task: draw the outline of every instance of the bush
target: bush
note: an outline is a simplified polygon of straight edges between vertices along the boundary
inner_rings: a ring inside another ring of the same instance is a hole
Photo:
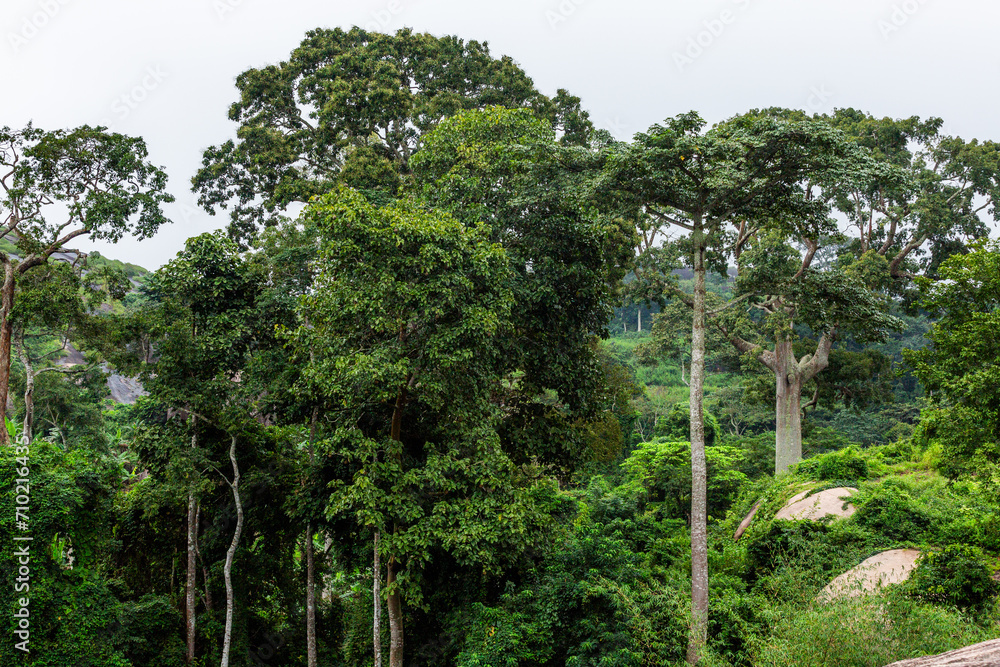
[[[676,441],[688,441],[690,437],[690,408],[687,402],[679,402],[674,405],[669,413],[658,419],[654,428],[654,436]],[[718,421],[710,412],[704,411],[705,445],[710,446],[714,444],[717,436],[721,431]]]
[[[946,546],[941,552],[924,553],[917,568],[906,585],[911,595],[922,600],[954,607],[977,614],[988,612],[993,606],[1000,591],[1000,584],[994,580],[978,549],[963,545],[955,544]]]
[[[802,552],[810,547],[815,539],[826,534],[828,530],[827,524],[810,521],[789,521],[779,520],[773,522],[767,532],[757,536],[747,545],[747,564],[751,579],[761,574],[771,571],[786,561],[797,558]]]
[[[798,471],[820,480],[865,480],[869,478],[870,474],[868,461],[852,446],[842,450],[832,452],[814,457],[799,464]]]
[[[897,542],[907,541],[920,542],[932,528],[933,518],[929,511],[914,500],[909,494],[893,485],[883,484],[870,499],[862,503],[852,519],[859,525],[869,529]]]
[[[937,654],[989,639],[993,635],[957,612],[928,605],[901,595],[888,594],[883,596],[866,596],[829,604],[816,604],[805,610],[794,608],[785,609],[770,638],[761,648],[755,664],[761,667],[822,667],[880,667],[895,661],[915,656]]]

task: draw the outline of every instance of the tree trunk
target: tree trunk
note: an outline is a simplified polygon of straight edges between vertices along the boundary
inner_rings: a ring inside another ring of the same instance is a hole
[[[401,610],[401,596],[397,586],[395,586],[398,564],[395,556],[390,555],[387,565],[387,604],[390,629],[390,650],[389,663],[390,667],[403,667],[403,651],[404,645],[403,622]],[[393,441],[401,444],[401,434],[402,416],[407,396],[407,389],[404,385],[398,392],[393,414],[390,431],[390,436]],[[415,375],[409,381],[413,382]]]
[[[231,485],[237,514],[237,520],[232,541],[227,553],[224,569],[224,575],[227,603],[222,655],[220,667],[229,667],[229,658],[232,634],[234,599],[231,574],[234,557],[241,536],[243,521],[243,510],[239,492],[240,474],[236,457],[236,438],[231,436],[230,456],[234,477]]]
[[[637,332],[641,333],[642,329],[641,307],[637,309]]]
[[[693,219],[692,241],[694,248],[693,258],[694,280],[692,338],[692,361],[690,369],[690,434],[692,485],[691,508],[691,551],[692,563],[691,622],[687,658],[689,664],[697,664],[707,640],[708,614],[707,507],[707,470],[705,454],[705,436],[703,406],[703,392],[705,369],[705,333],[706,299],[704,255],[705,251],[704,232],[701,219]]]
[[[28,354],[21,336],[19,336],[16,345],[19,357],[25,370],[26,378],[26,385],[24,395],[24,416],[21,441],[23,445],[30,445],[33,435],[32,431],[34,408],[33,395],[36,376]]]
[[[4,445],[10,445],[10,439],[6,426],[6,415],[9,390],[11,358],[11,346],[13,330],[13,323],[10,318],[14,303],[15,281],[15,273],[13,265],[7,255],[3,254],[1,258],[4,265],[4,279],[0,293],[0,441]]]
[[[801,419],[801,397],[803,378],[797,366],[790,339],[783,340],[779,338],[775,343],[776,425],[775,476],[780,474],[802,460]]]
[[[397,564],[394,557],[390,557],[387,566],[387,587],[390,591],[387,596],[387,603],[391,637],[389,663],[390,667],[403,667],[403,650],[404,646],[403,627],[401,608],[401,597],[398,590],[394,585],[396,581]]]
[[[186,657],[187,664],[192,664],[195,657],[196,617],[196,588],[197,564],[196,560],[198,547],[197,543],[198,519],[198,504],[193,490],[189,490],[187,518],[187,552],[185,605],[187,650]],[[196,423],[192,416],[191,425],[192,429],[191,448],[195,449],[197,445],[197,435],[194,431]]]
[[[307,641],[307,667],[317,667],[316,629],[316,624],[315,620],[316,610],[314,579],[315,575],[314,563],[313,531],[311,522],[307,523],[305,539],[305,551],[307,570],[306,603]]]
[[[200,552],[200,548],[198,538],[200,531],[200,503],[198,503],[196,513],[196,523],[197,527],[194,537],[195,551],[197,558],[200,562],[202,571],[204,591],[204,604],[206,612],[211,612],[213,608],[209,580],[209,572],[205,562]]]
[[[377,529],[374,533],[373,576],[373,637],[374,667],[382,667],[381,634],[381,598],[380,585],[381,573],[379,547],[379,540],[380,534]]]
[[[313,529],[310,521],[306,528],[306,534],[305,551],[307,566],[306,599],[307,649],[307,667],[317,667],[318,660],[316,630],[315,574],[314,561]],[[308,455],[311,467],[315,461],[314,442],[319,408],[318,404],[313,410],[310,431]]]
[[[187,647],[186,660],[187,664],[192,664],[195,655],[196,601],[196,550],[195,543],[197,527],[197,504],[193,491],[189,491],[188,500],[187,523],[187,556],[186,579],[185,611],[186,615],[186,633]]]

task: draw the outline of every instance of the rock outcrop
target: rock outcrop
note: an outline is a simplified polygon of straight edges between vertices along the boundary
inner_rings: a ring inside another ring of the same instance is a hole
[[[997,667],[1000,663],[1000,639],[994,639],[952,651],[936,655],[903,660],[892,663],[885,667]]]
[[[916,566],[920,551],[913,549],[896,549],[879,553],[865,560],[857,566],[835,578],[819,593],[818,600],[834,600],[847,597],[854,597],[877,590],[885,586],[900,583],[908,578]]]
[[[856,493],[856,489],[845,487],[830,488],[811,495],[809,491],[804,491],[790,499],[788,503],[775,515],[775,519],[794,520],[818,520],[826,516],[843,517],[849,517],[856,511],[856,507],[845,500]]]

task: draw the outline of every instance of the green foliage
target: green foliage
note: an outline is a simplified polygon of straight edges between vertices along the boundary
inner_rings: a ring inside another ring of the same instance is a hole
[[[675,403],[668,413],[657,420],[654,430],[654,435],[659,438],[663,438],[678,441],[688,440],[690,436],[690,408],[688,403]],[[706,411],[704,417],[705,441],[706,445],[713,445],[720,430],[718,420],[710,413]]]
[[[690,514],[691,475],[690,470],[690,443],[657,439],[653,441],[640,443],[622,465],[626,473],[625,487],[633,493],[640,493],[651,506],[657,506],[661,515],[668,518],[687,518]],[[746,475],[737,468],[743,457],[741,451],[728,445],[706,446],[706,457],[708,465],[708,504],[710,516],[721,517],[733,502]]]
[[[907,583],[907,589],[915,598],[980,614],[986,613],[992,609],[1000,592],[1000,583],[993,579],[980,551],[976,548],[961,544],[949,544],[940,551],[927,552],[922,555],[917,568]]]
[[[798,472],[806,474],[816,479],[828,481],[841,480],[850,480],[859,481],[869,479],[870,473],[868,460],[864,457],[853,447],[848,447],[844,449],[813,457],[802,462],[798,467]]]
[[[953,478],[963,475],[974,475],[992,485],[1000,485],[1000,469],[996,464],[1000,449],[1000,365],[996,353],[1000,344],[1000,244],[992,241],[974,244],[969,254],[953,256],[940,266],[941,282],[921,282],[922,306],[942,316],[928,335],[933,345],[921,350],[904,352],[904,356],[931,397],[931,407],[924,411],[916,437],[923,443],[939,442],[944,449],[942,472]]]
[[[919,506],[907,491],[895,485],[882,485],[871,498],[860,504],[853,520],[859,525],[878,532],[892,540],[918,542],[926,539],[928,532],[932,527],[933,516],[927,509]]]
[[[586,143],[592,128],[577,99],[562,89],[551,99],[538,93],[529,77],[509,57],[493,58],[486,43],[417,33],[405,28],[391,35],[354,28],[346,32],[339,28],[309,30],[301,44],[281,64],[243,71],[235,81],[241,97],[229,109],[229,119],[238,123],[237,139],[205,150],[202,168],[192,181],[201,205],[211,211],[231,209],[230,235],[248,242],[260,227],[276,223],[277,214],[293,202],[306,202],[340,184],[363,189],[384,203],[396,195],[402,177],[409,174],[410,157],[418,155],[424,138],[440,121],[464,110],[494,106],[525,107],[562,130],[565,144]]]
[[[956,612],[908,600],[898,595],[881,597],[864,596],[840,602],[822,604],[814,603],[803,609],[791,608],[783,609],[769,638],[762,642],[753,664],[763,667],[879,667],[898,660],[949,651],[989,639],[993,635]]]
[[[779,520],[771,523],[767,531],[754,536],[746,545],[746,568],[755,577],[768,572],[790,561],[801,558],[803,554],[812,552],[812,543],[819,536],[824,536],[829,530],[825,524],[813,521],[783,521]]]

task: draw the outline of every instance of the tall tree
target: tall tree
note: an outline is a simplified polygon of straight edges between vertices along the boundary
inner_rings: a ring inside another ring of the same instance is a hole
[[[401,203],[382,208],[373,206],[354,190],[340,189],[312,203],[304,215],[322,230],[321,267],[313,294],[304,301],[304,323],[295,334],[296,343],[313,353],[305,379],[338,406],[337,429],[324,447],[352,473],[333,484],[327,512],[331,516],[346,516],[379,535],[379,550],[386,563],[386,595],[391,639],[389,666],[403,666],[405,601],[419,605],[421,570],[438,552],[448,553],[461,564],[489,568],[524,543],[532,505],[516,488],[513,464],[499,447],[492,396],[503,387],[501,348],[495,343],[510,331],[511,294],[506,287],[508,260],[483,227],[468,228],[449,216]]]
[[[968,475],[977,477],[995,493],[1000,487],[1000,467],[997,463],[1000,452],[1000,361],[996,352],[1000,347],[1000,242],[991,240],[973,243],[969,253],[954,255],[939,266],[940,281],[920,280],[921,305],[939,318],[927,335],[932,344],[924,349],[904,351],[904,357],[928,392],[930,405],[922,412],[917,437],[943,446],[942,469],[951,478]]]
[[[486,43],[414,33],[406,28],[391,36],[355,28],[347,32],[339,28],[311,30],[289,59],[278,65],[244,71],[236,80],[241,98],[230,107],[229,118],[238,124],[237,139],[205,150],[202,168],[192,181],[201,205],[213,213],[218,209],[231,209],[230,235],[248,241],[260,226],[274,224],[276,215],[294,202],[304,202],[340,183],[394,197],[409,168],[409,159],[420,149],[423,135],[443,119],[465,109],[496,105],[530,108],[562,129],[566,142],[587,140],[591,126],[577,99],[560,90],[552,100],[539,93],[521,69],[509,57],[493,58]]]
[[[590,146],[562,146],[552,125],[525,109],[489,108],[464,112],[441,122],[424,140],[423,149],[411,160],[415,184],[421,196],[434,206],[448,211],[468,226],[484,225],[492,240],[504,247],[511,264],[508,285],[518,306],[512,314],[515,335],[498,340],[509,378],[517,377],[501,398],[506,416],[501,430],[508,453],[519,462],[541,461],[567,474],[585,457],[587,424],[606,418],[611,407],[605,400],[605,377],[593,343],[596,336],[606,335],[621,281],[631,261],[632,226],[599,210],[590,194],[592,179],[600,173],[599,155]]]
[[[679,249],[687,256],[694,273],[694,290],[690,298],[674,287],[670,270],[677,266],[671,261],[681,253],[653,250],[661,246],[650,243],[651,252],[638,260],[640,278],[655,286],[651,290],[667,289],[692,306],[692,342],[690,387],[692,491],[691,534],[692,562],[692,612],[688,662],[697,664],[707,639],[708,593],[706,475],[703,394],[705,368],[706,272],[710,263],[724,273],[727,247],[742,240],[729,227],[741,220],[825,218],[825,206],[809,197],[802,184],[819,171],[835,168],[851,152],[840,134],[823,123],[748,116],[734,119],[704,131],[705,122],[694,112],[681,115],[636,136],[632,144],[612,144],[607,155],[607,185],[644,214],[650,237],[672,227],[688,235],[680,240]]]
[[[35,419],[34,398],[36,380],[45,373],[60,373],[66,375],[75,375],[94,370],[94,364],[70,365],[59,364],[59,359],[72,349],[71,344],[85,345],[91,329],[89,325],[99,307],[105,300],[122,299],[131,285],[125,275],[106,266],[99,270],[87,272],[85,281],[81,279],[79,264],[62,261],[51,262],[25,274],[17,283],[16,306],[11,316],[13,323],[13,343],[25,374],[24,407],[22,438],[25,444],[31,443]],[[84,257],[74,256],[79,261]]]
[[[148,161],[144,140],[85,126],[69,131],[43,131],[30,125],[22,130],[0,129],[0,238],[13,241],[18,253],[0,251],[4,274],[0,295],[0,422],[5,418],[9,385],[16,282],[19,277],[45,263],[74,239],[84,236],[116,242],[125,234],[132,234],[141,239],[151,236],[166,219],[161,210],[161,205],[174,199],[164,191],[167,175]],[[0,440],[9,445],[6,428],[0,430]]]
[[[966,140],[941,133],[943,122],[940,118],[880,119],[853,109],[839,109],[833,115],[816,117],[843,131],[855,142],[868,149],[882,165],[881,169],[871,170],[867,179],[844,182],[834,198],[836,206],[848,218],[851,243],[847,246],[857,258],[871,253],[884,258],[896,294],[912,287],[912,277],[924,273],[933,274],[939,264],[970,240],[987,235],[985,215],[1000,220],[997,203],[1000,192],[1000,145],[992,141]]]
[[[734,298],[746,301],[750,308],[729,309],[712,320],[724,337],[742,354],[751,356],[771,371],[775,382],[775,474],[780,474],[802,459],[802,393],[807,384],[828,367],[836,336],[850,335],[859,342],[883,341],[891,331],[902,329],[902,322],[888,314],[889,304],[885,296],[884,263],[866,255],[865,262],[852,262],[822,271],[813,268],[812,263],[821,237],[817,233],[806,237],[804,254],[787,242],[779,231],[757,233],[747,241],[738,261],[739,271],[734,288]],[[800,337],[795,328],[796,324],[807,326],[817,339],[806,354],[795,354]],[[760,313],[755,317],[749,315],[748,310]]]
[[[261,318],[256,309],[261,287],[259,272],[240,253],[235,243],[218,232],[188,239],[184,250],[149,279],[149,299],[140,313],[128,320],[116,349],[109,347],[108,353],[115,366],[140,376],[153,401],[173,415],[172,421],[183,420],[186,426],[166,429],[177,437],[169,441],[170,453],[157,452],[155,456],[175,459],[177,491],[186,496],[188,518],[185,599],[188,662],[195,660],[196,595],[199,501],[215,481],[205,475],[211,471],[222,476],[232,493],[236,520],[223,569],[227,600],[223,642],[223,665],[229,660],[235,601],[232,580],[232,567],[244,528],[241,488],[242,474],[237,454],[261,439],[253,397],[248,397],[240,379],[248,371],[250,355],[273,338],[273,323]],[[232,473],[221,472],[228,466]]]

